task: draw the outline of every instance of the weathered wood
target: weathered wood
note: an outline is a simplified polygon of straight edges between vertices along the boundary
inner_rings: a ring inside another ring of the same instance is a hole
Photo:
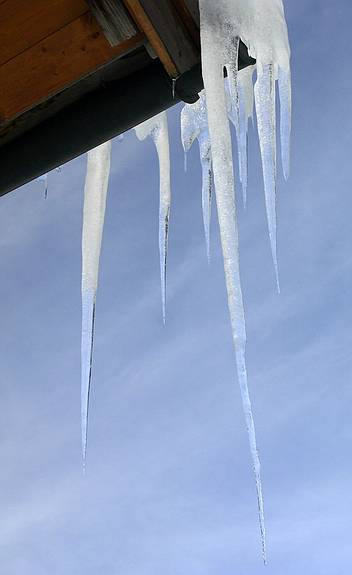
[[[168,51],[162,41],[158,33],[150,19],[144,10],[139,0],[124,0],[124,4],[129,11],[132,17],[138,26],[144,33],[155,53],[162,63],[167,72],[171,77],[175,78],[179,75],[177,69]]]
[[[115,46],[123,41],[128,39],[135,35],[137,31],[130,17],[122,3],[121,0],[86,0],[89,6],[91,11],[100,25],[107,39],[111,46]]]
[[[84,0],[4,0],[0,5],[0,65],[6,62],[79,17],[88,11],[88,7]]]
[[[198,0],[192,0],[191,5],[185,0],[172,0],[172,1],[188,32],[193,42],[198,49],[200,49],[200,42],[199,19],[199,13]]]
[[[200,23],[199,4],[199,0],[183,0],[186,5],[195,23],[196,23],[198,27],[199,29]]]
[[[124,0],[124,3],[129,10],[136,23],[145,34],[155,52],[163,64],[166,70],[171,77],[175,78],[184,72],[192,68],[199,60],[199,54],[197,49],[191,39],[174,5],[168,0],[161,2],[154,0]]]
[[[82,16],[9,61],[0,68],[0,123],[6,122],[64,89],[111,60],[127,52],[141,44],[144,39],[140,33],[113,49],[108,43],[95,19],[89,13]]]

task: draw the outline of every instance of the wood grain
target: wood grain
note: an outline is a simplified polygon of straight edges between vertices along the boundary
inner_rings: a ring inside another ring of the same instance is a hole
[[[145,38],[139,34],[115,47],[110,46],[100,29],[97,23],[90,14],[85,14],[69,24],[9,61],[0,67],[0,123],[6,122],[50,97],[92,72],[106,63],[140,45]]]
[[[6,62],[68,24],[88,11],[88,7],[84,0],[4,0],[0,5],[0,65]]]
[[[189,33],[195,46],[200,50],[200,43],[199,20],[199,9],[197,15],[198,4],[197,0],[195,0],[191,5],[188,1],[186,4],[185,0],[171,0]]]

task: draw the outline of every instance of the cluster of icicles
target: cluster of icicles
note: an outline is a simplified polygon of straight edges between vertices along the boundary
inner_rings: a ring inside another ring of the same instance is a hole
[[[247,184],[247,128],[255,107],[262,162],[266,207],[270,241],[278,289],[279,283],[276,250],[276,126],[275,89],[278,81],[280,101],[280,125],[282,165],[285,179],[289,172],[290,118],[291,114],[290,53],[282,0],[200,0],[202,67],[205,88],[196,104],[184,106],[181,115],[181,135],[185,155],[194,141],[198,140],[202,170],[202,205],[207,254],[210,255],[210,217],[213,182],[215,191],[230,315],[238,376],[255,477],[263,557],[266,562],[265,531],[260,466],[250,399],[248,390],[245,356],[246,333],[240,276],[232,149],[229,119],[236,129],[239,171],[245,205]],[[82,281],[82,368],[81,391],[82,442],[84,467],[86,461],[89,400],[91,377],[95,310],[100,252],[110,166],[111,143],[107,142],[88,152],[87,172],[85,185],[82,251],[83,264]],[[166,296],[166,266],[171,196],[170,189],[170,159],[167,116],[164,112],[134,128],[140,141],[151,135],[158,153],[160,176],[159,248],[163,322],[165,322]],[[256,59],[256,64],[238,72],[239,38],[247,45],[250,55]],[[253,76],[256,69],[256,78],[253,86]],[[224,81],[224,67],[228,77]]]

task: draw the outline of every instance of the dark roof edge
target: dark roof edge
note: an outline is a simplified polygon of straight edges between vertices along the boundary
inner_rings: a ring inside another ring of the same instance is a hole
[[[154,61],[144,69],[122,79],[109,82],[89,93],[15,139],[0,147],[0,197],[51,170],[69,161],[102,143],[124,132],[182,100],[191,103],[196,101],[203,86],[200,64],[178,78],[174,87],[159,61]],[[239,67],[242,68],[255,62],[248,55],[247,50],[240,52]]]

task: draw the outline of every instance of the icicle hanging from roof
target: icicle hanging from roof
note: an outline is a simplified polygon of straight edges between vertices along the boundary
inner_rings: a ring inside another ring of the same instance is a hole
[[[283,171],[286,178],[289,172],[289,153],[291,98],[290,70],[289,63],[290,54],[286,24],[281,0],[220,0],[215,3],[211,0],[200,0],[202,64],[214,175],[216,197],[229,307],[237,365],[237,370],[250,445],[256,482],[259,518],[264,562],[266,562],[265,528],[260,468],[253,417],[248,389],[245,356],[246,335],[243,302],[241,290],[232,152],[232,146],[228,118],[228,112],[236,128],[241,182],[243,189],[244,205],[246,201],[247,175],[247,132],[248,120],[252,113],[253,103],[252,74],[247,72],[241,77],[238,72],[238,47],[240,38],[247,44],[250,53],[257,61],[257,79],[254,90],[260,147],[262,160],[266,207],[271,247],[278,289],[279,285],[276,242],[276,132],[275,83],[279,80],[281,115],[281,143]],[[225,67],[228,75],[228,90],[231,100],[229,108],[223,73]]]
[[[181,115],[181,138],[185,156],[193,143],[197,138],[199,146],[200,159],[202,168],[202,203],[203,223],[205,236],[208,261],[210,260],[210,229],[211,207],[213,181],[212,170],[211,149],[206,110],[205,95],[204,91],[201,91],[199,99],[195,104],[186,104],[182,110]]]
[[[291,122],[291,105],[290,52],[282,0],[203,0],[199,0],[201,29],[202,67],[205,90],[196,104],[184,106],[181,116],[181,134],[185,157],[194,140],[198,139],[202,169],[202,198],[203,218],[208,258],[210,253],[210,217],[213,174],[229,308],[237,370],[255,477],[263,557],[266,563],[266,548],[264,514],[260,467],[253,416],[248,388],[245,354],[246,338],[245,319],[241,286],[231,135],[229,124],[229,117],[236,128],[240,180],[242,184],[244,205],[246,205],[247,179],[247,143],[248,121],[255,105],[262,162],[266,207],[271,248],[277,281],[279,287],[276,247],[276,124],[275,91],[278,80],[280,103],[281,156],[284,176],[288,178]],[[85,191],[82,249],[83,268],[82,281],[82,445],[84,464],[86,457],[88,413],[94,331],[94,316],[101,242],[110,164],[110,143],[106,143],[88,153],[87,173]],[[164,112],[134,128],[140,141],[151,135],[158,153],[160,182],[159,239],[160,269],[163,319],[165,324],[166,308],[166,275],[171,194],[170,179],[170,157],[167,116]],[[247,45],[249,52],[257,61],[257,78],[253,89],[253,67],[238,72],[238,52],[240,39]],[[223,73],[225,67],[228,77],[225,84]]]
[[[92,360],[94,337],[94,327],[96,296],[98,284],[99,263],[105,212],[106,200],[110,168],[111,142],[106,142],[88,152],[87,157],[87,168],[84,195],[82,242],[82,329],[81,352],[81,423],[83,464],[85,469],[86,461],[89,403],[92,369]]]
[[[162,301],[162,312],[164,325],[166,320],[166,281],[167,265],[168,245],[169,223],[171,200],[170,169],[170,154],[167,116],[166,112],[163,112],[137,126],[135,129],[136,134],[139,140],[143,140],[151,135],[157,151],[159,163],[159,242],[160,270]]]

